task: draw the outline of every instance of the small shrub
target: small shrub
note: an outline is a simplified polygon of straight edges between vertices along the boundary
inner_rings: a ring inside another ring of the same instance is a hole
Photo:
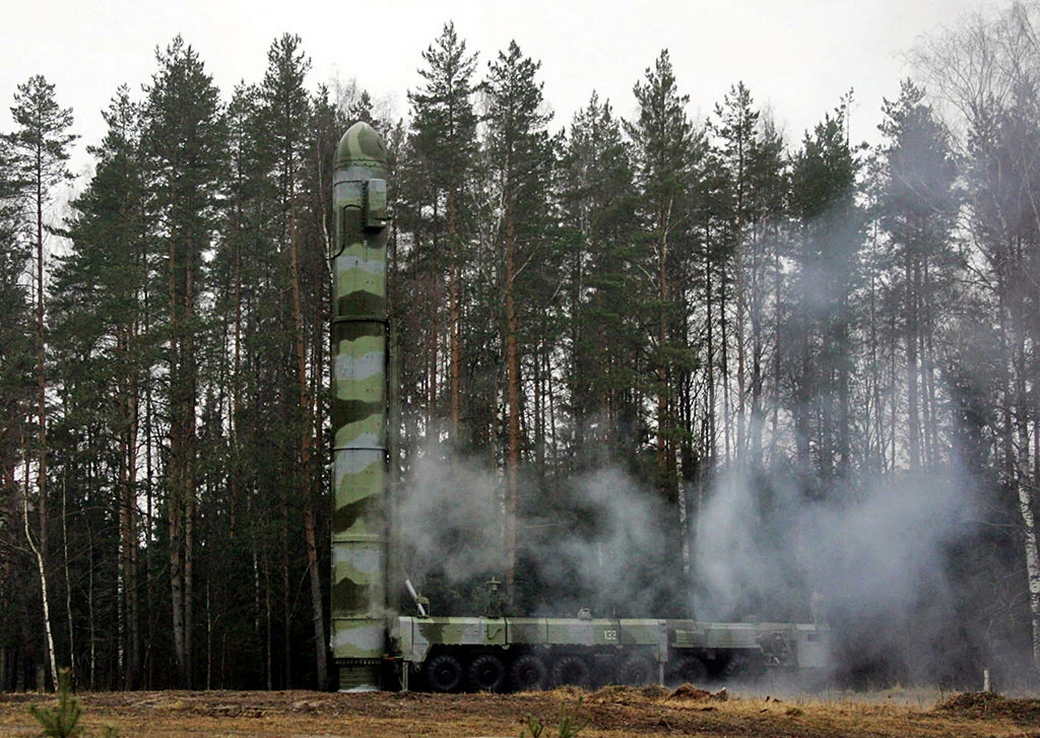
[[[29,708],[30,712],[43,728],[42,736],[49,738],[70,738],[83,734],[83,728],[78,725],[82,712],[77,699],[72,692],[71,685],[71,676],[68,669],[61,669],[59,673],[58,702],[55,708],[38,707],[34,705]]]
[[[519,738],[540,738],[546,726],[536,717],[528,715],[525,720],[525,726],[521,731]]]
[[[585,723],[579,721],[571,715],[566,715],[561,717],[558,729],[558,738],[576,738],[585,726]]]
[[[587,724],[580,721],[572,715],[561,713],[558,725],[557,738],[576,738]],[[539,718],[528,715],[525,720],[525,726],[521,731],[519,738],[540,738],[549,725],[542,722]],[[580,705],[583,700],[578,700]]]

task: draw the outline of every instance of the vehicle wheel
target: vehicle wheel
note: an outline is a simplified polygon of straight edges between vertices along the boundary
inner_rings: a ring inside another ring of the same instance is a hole
[[[458,690],[462,683],[463,673],[462,665],[456,657],[450,654],[442,653],[433,657],[426,663],[425,674],[428,685],[433,691],[442,692],[453,692]]]
[[[496,692],[502,691],[506,675],[505,668],[500,658],[493,654],[483,654],[476,657],[470,665],[468,672],[469,682],[472,688],[479,691]]]
[[[633,685],[645,685],[654,681],[654,663],[646,656],[637,654],[629,657],[622,664],[619,671],[619,682],[622,684]]]
[[[615,683],[618,672],[619,661],[615,654],[600,654],[593,655],[590,665],[590,688],[596,688]]]
[[[708,669],[704,662],[699,658],[695,656],[688,656],[680,659],[677,663],[671,675],[672,680],[690,683],[695,685],[704,683],[708,677]]]
[[[765,665],[761,659],[749,654],[737,652],[730,657],[719,670],[718,678],[723,681],[734,679],[746,681],[752,681],[764,675]]]
[[[565,655],[556,661],[552,670],[553,686],[570,685],[584,687],[589,687],[591,674],[588,664],[583,657],[575,655]]]
[[[518,691],[532,691],[544,689],[547,681],[548,671],[543,661],[537,656],[533,654],[525,654],[516,659],[510,670],[510,674],[513,687]]]
[[[747,659],[742,654],[734,653],[727,658],[718,670],[718,678],[722,680],[728,680],[740,676],[745,669],[747,664]]]

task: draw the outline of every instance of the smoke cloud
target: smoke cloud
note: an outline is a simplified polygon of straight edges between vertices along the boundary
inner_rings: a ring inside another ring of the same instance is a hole
[[[653,614],[684,615],[682,562],[674,560],[679,521],[668,522],[669,514],[653,492],[643,488],[618,469],[606,468],[568,481],[550,492],[528,480],[521,488],[518,527],[518,610],[540,615],[573,615],[584,606],[601,615],[642,616]],[[502,550],[503,486],[502,476],[461,459],[443,460],[426,453],[416,463],[406,484],[400,511],[407,572],[416,581],[446,593],[446,602],[432,604],[437,612],[472,612],[480,606],[483,583],[492,576],[502,579],[505,563]],[[665,582],[659,572],[670,571],[670,578]],[[674,529],[676,535],[669,537],[665,531]]]
[[[590,607],[597,616],[694,617],[718,621],[760,620],[828,623],[834,630],[839,673],[845,679],[936,681],[947,675],[967,641],[950,642],[958,630],[958,594],[950,576],[952,548],[962,539],[966,523],[977,514],[971,482],[960,473],[892,475],[834,486],[826,502],[806,497],[796,477],[732,471],[719,477],[704,494],[690,534],[690,560],[686,565],[677,544],[680,527],[675,508],[663,506],[656,492],[614,467],[573,478],[549,495],[530,482],[521,491],[516,613],[572,617],[580,607]],[[407,481],[400,511],[408,574],[422,588],[435,592],[433,614],[480,614],[486,582],[491,576],[504,577],[502,476],[461,459],[444,460],[428,453],[417,460]]]
[[[724,620],[749,618],[825,622],[834,628],[838,667],[844,676],[855,681],[863,674],[877,679],[938,680],[962,677],[955,673],[970,655],[956,651],[971,648],[967,639],[955,637],[963,627],[951,558],[977,512],[972,482],[954,466],[939,474],[903,474],[857,480],[857,484],[834,485],[826,502],[806,498],[794,479],[753,480],[748,474],[728,473],[714,486],[702,509],[695,537],[694,591],[698,617]]]

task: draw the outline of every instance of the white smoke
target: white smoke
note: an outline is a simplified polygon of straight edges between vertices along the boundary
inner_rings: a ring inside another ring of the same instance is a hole
[[[939,473],[901,473],[858,480],[857,484],[833,484],[825,502],[806,498],[794,480],[753,480],[746,474],[728,473],[714,486],[700,514],[694,540],[695,603],[698,617],[722,620],[750,618],[826,622],[835,629],[839,665],[848,675],[860,670],[917,680],[937,680],[939,668],[957,669],[950,664],[963,657],[969,644],[948,641],[959,630],[958,597],[953,579],[951,552],[963,539],[978,511],[971,482],[954,467]]]
[[[649,614],[662,597],[655,573],[674,548],[675,540],[663,534],[660,523],[666,515],[654,493],[639,486],[619,469],[607,468],[568,481],[557,492],[538,491],[532,483],[523,483],[520,494],[521,513],[517,522],[519,590],[526,593],[526,604],[532,614],[574,615],[580,607],[590,607],[602,614]],[[458,459],[445,460],[427,452],[416,463],[404,485],[400,515],[402,540],[407,551],[405,570],[417,583],[448,587],[454,594],[447,607],[467,605],[476,589],[491,576],[502,578],[505,566],[503,547],[503,482],[501,474],[481,468],[478,464]],[[674,591],[683,589],[681,560],[667,589]],[[445,611],[434,602],[435,611]]]
[[[949,548],[963,537],[966,521],[978,516],[970,483],[959,473],[892,475],[832,486],[826,502],[807,498],[795,479],[733,472],[721,475],[706,493],[694,527],[689,568],[684,572],[675,507],[663,505],[657,493],[616,468],[608,467],[570,480],[553,496],[527,485],[521,490],[518,579],[519,609],[523,614],[568,616],[587,606],[598,616],[694,616],[701,620],[828,622],[835,628],[844,667],[886,663],[895,656],[926,671],[943,649],[955,614],[956,594],[951,590]],[[406,483],[401,515],[407,574],[433,594],[435,614],[478,614],[483,583],[492,576],[504,577],[502,475],[456,459],[446,461],[426,453],[415,465]]]

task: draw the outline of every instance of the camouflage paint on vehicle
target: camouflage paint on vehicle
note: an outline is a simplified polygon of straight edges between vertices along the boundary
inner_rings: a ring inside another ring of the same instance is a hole
[[[628,619],[473,617],[405,617],[400,617],[400,646],[402,659],[417,667],[423,665],[433,648],[483,650],[533,648],[550,659],[568,651],[630,653],[639,651],[661,664],[677,661],[690,654],[713,657],[741,652],[763,656],[765,666],[804,669],[821,669],[827,665],[829,629],[811,624],[777,623],[721,623],[672,619]]]
[[[334,437],[334,506],[332,530],[331,646],[339,672],[339,690],[380,689],[381,662],[386,652],[387,611],[386,414],[386,259],[387,228],[386,193],[386,151],[380,136],[367,123],[359,122],[350,127],[337,146],[333,178],[333,209],[335,220],[333,350],[335,355],[332,418]]]

